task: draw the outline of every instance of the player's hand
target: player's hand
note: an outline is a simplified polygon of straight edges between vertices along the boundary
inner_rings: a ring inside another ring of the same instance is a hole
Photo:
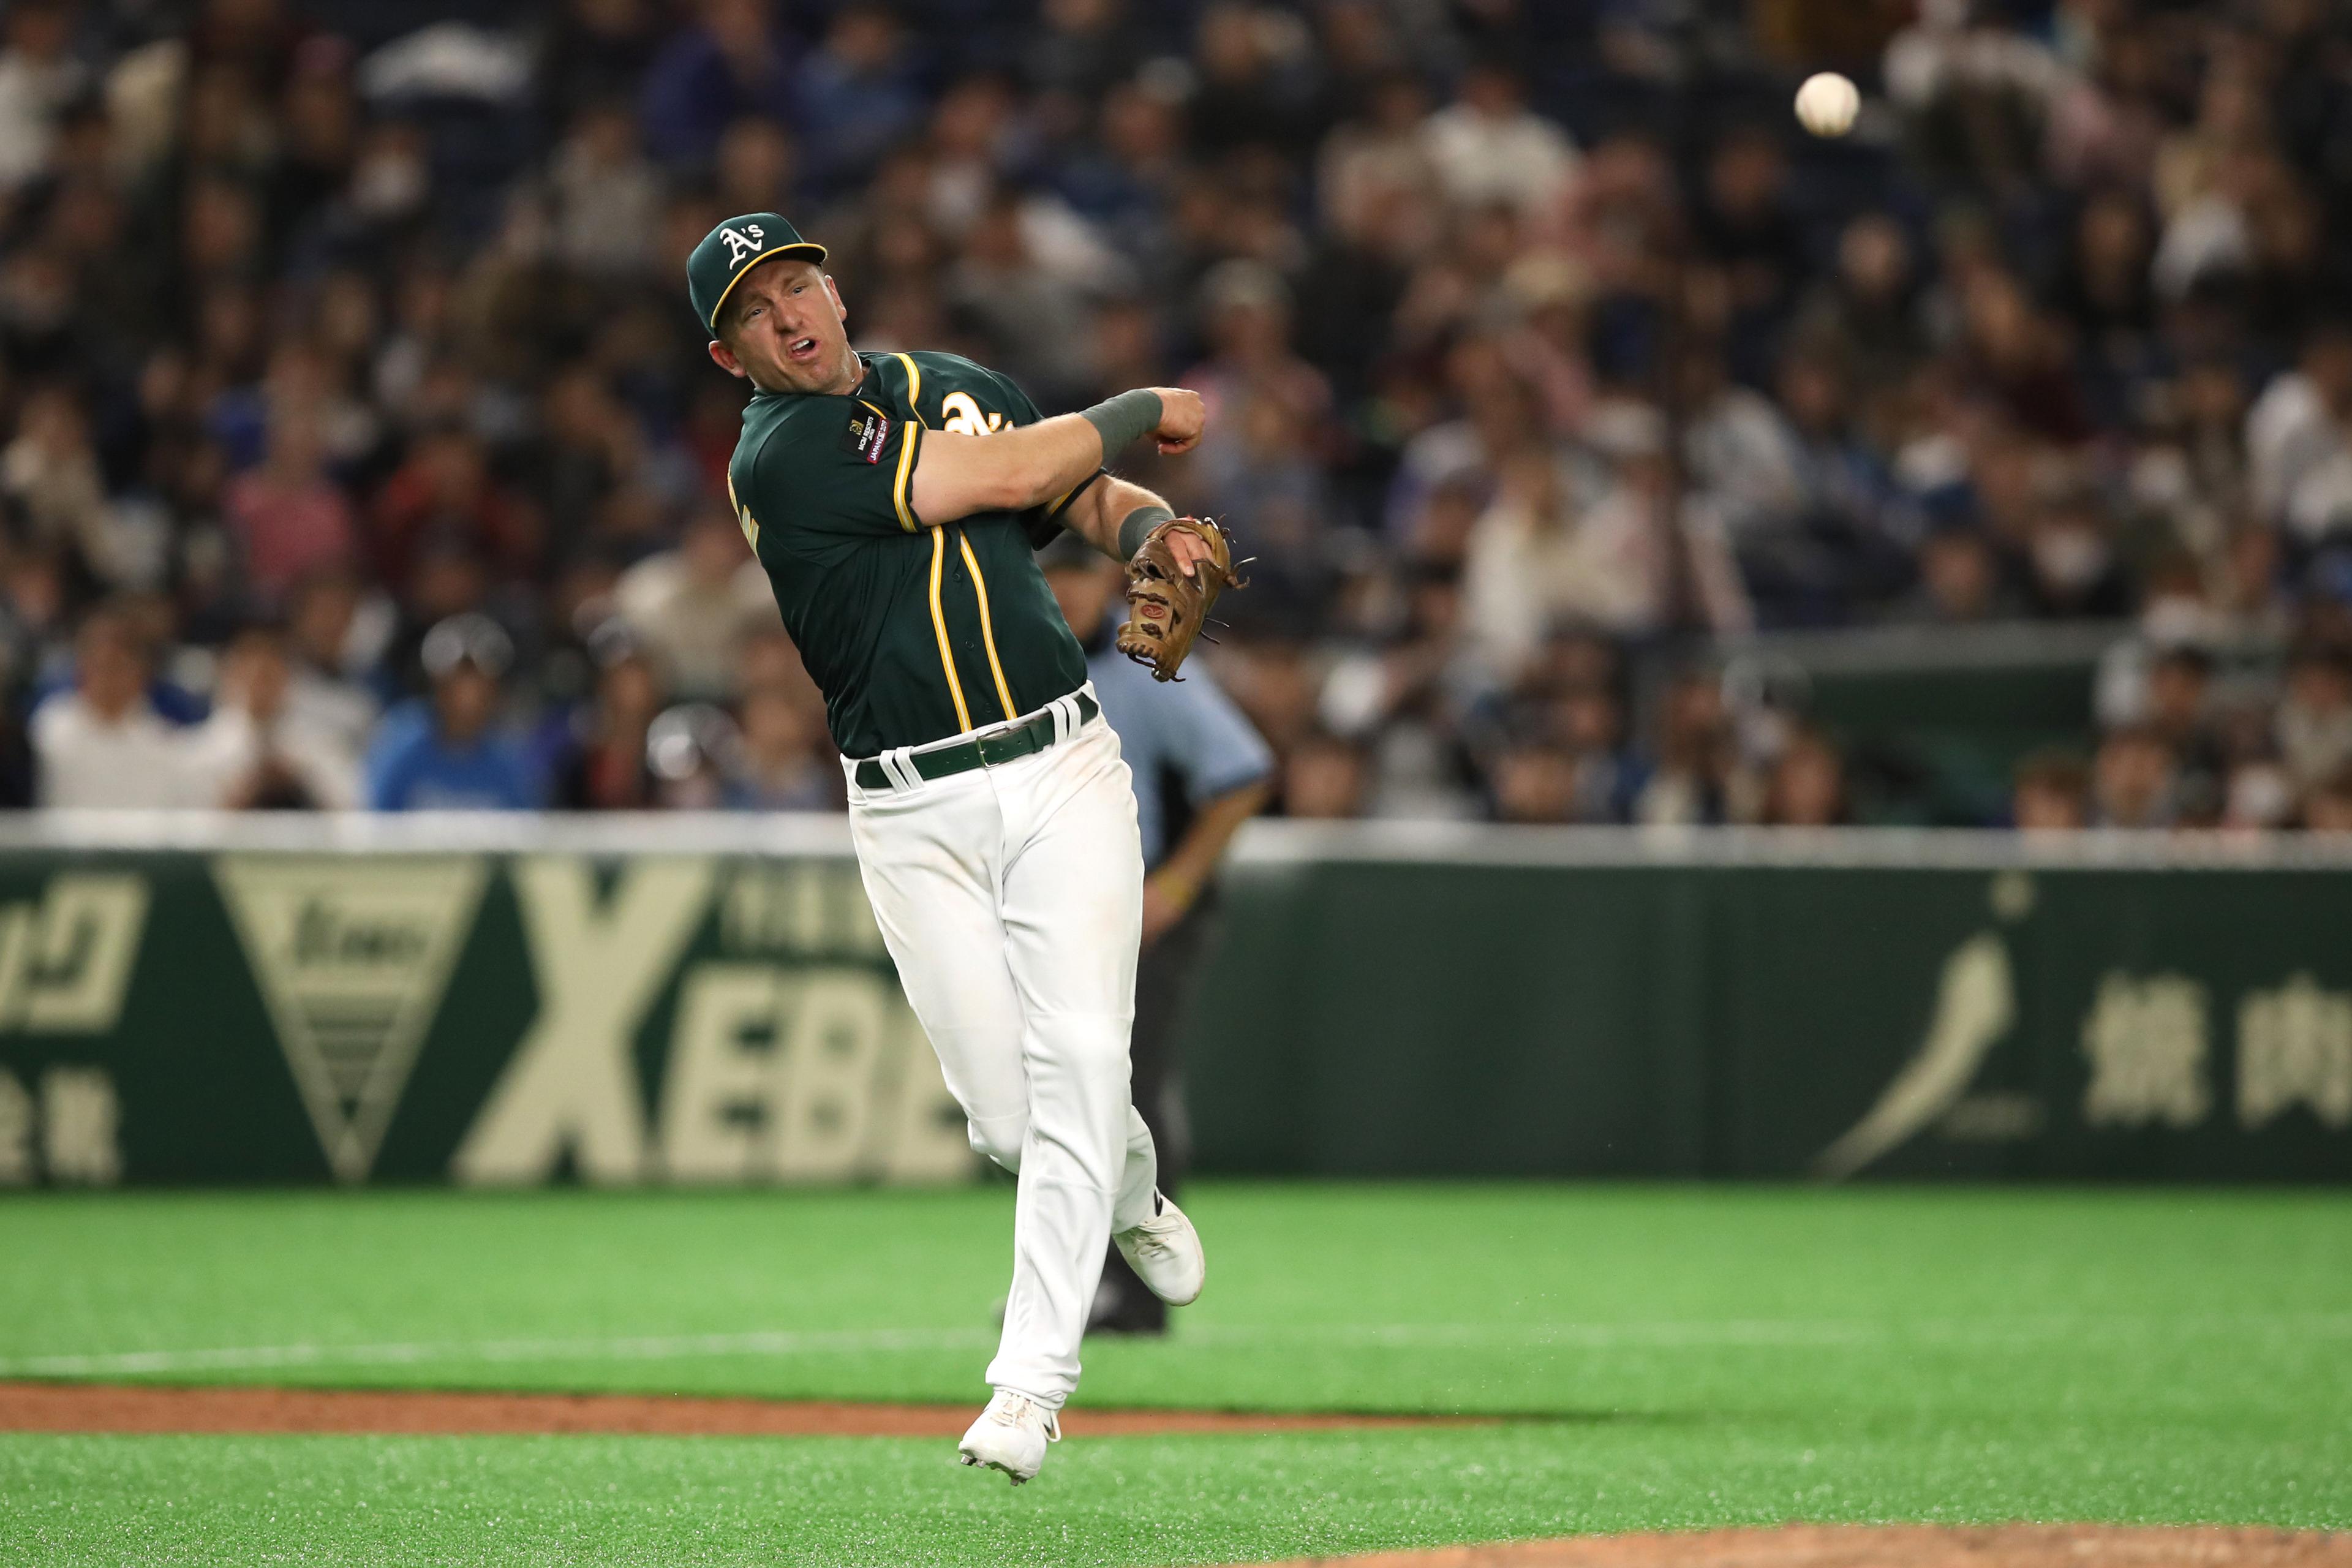
[[[1197,444],[1205,426],[1205,406],[1199,394],[1184,388],[1159,387],[1151,389],[1161,398],[1162,416],[1152,433],[1161,455],[1174,455],[1188,451]]]
[[[1170,550],[1181,572],[1188,579],[1197,576],[1196,563],[1215,559],[1213,549],[1205,540],[1191,533],[1171,531],[1169,537]]]

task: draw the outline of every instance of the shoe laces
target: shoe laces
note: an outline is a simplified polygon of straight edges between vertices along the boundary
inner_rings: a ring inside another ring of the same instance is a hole
[[[1057,1443],[1062,1439],[1057,1412],[1046,1408],[1027,1395],[1010,1391],[1001,1391],[992,1403],[989,1413],[997,1421],[1009,1426],[1019,1426],[1032,1410],[1040,1417],[1048,1443]]]
[[[1169,1223],[1169,1212],[1164,1200],[1155,1192],[1154,1195],[1155,1206],[1153,1214],[1124,1233],[1133,1237],[1139,1249],[1166,1250],[1168,1247],[1167,1237],[1177,1233],[1177,1226]]]

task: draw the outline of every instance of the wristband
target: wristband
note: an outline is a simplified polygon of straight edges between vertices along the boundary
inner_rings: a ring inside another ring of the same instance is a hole
[[[1103,459],[1107,464],[1126,447],[1157,427],[1164,411],[1159,394],[1149,389],[1136,389],[1119,394],[1081,412],[1081,416],[1095,426],[1101,440]]]
[[[1162,894],[1181,910],[1189,910],[1200,890],[1197,883],[1172,871],[1164,868],[1150,877],[1149,880],[1159,886]]]
[[[1146,504],[1130,512],[1119,525],[1117,541],[1118,554],[1123,559],[1132,559],[1140,549],[1149,534],[1160,524],[1172,519],[1173,512],[1162,504]]]

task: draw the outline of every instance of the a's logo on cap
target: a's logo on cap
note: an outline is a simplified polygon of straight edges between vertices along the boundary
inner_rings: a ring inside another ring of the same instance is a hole
[[[764,248],[763,229],[758,225],[748,225],[740,231],[731,228],[721,228],[719,234],[730,250],[730,269],[740,267],[748,257],[759,255]]]

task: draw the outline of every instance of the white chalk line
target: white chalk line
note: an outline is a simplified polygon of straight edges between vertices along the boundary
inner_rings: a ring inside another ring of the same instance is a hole
[[[326,1365],[659,1361],[743,1356],[793,1356],[957,1348],[994,1343],[995,1333],[977,1329],[819,1331],[761,1331],[722,1334],[329,1344],[305,1343],[225,1348],[117,1352],[0,1359],[0,1376],[71,1376]]]
[[[1677,1321],[1291,1325],[1187,1324],[1167,1347],[1406,1349],[1493,1348],[1598,1350],[1739,1348],[1791,1349],[1873,1345],[2000,1345],[2073,1338],[2094,1342],[2178,1341],[2212,1337],[2352,1336],[2352,1313],[2245,1314],[2176,1319],[2087,1316],[1920,1321],[1750,1320]],[[305,1342],[243,1347],[139,1350],[0,1358],[0,1377],[89,1377],[326,1366],[461,1365],[825,1356],[974,1349],[997,1342],[993,1330],[973,1329],[887,1329],[830,1331],[761,1331],[730,1333],[335,1344]]]

